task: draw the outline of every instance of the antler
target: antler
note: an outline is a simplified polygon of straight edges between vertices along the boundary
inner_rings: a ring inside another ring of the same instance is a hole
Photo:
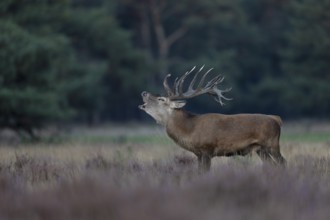
[[[217,89],[217,85],[224,81],[224,77],[218,76],[215,77],[208,82],[204,86],[205,77],[211,72],[213,68],[209,69],[202,77],[196,88],[194,88],[197,79],[200,72],[203,70],[204,66],[202,66],[196,73],[193,78],[186,92],[183,92],[183,85],[186,78],[194,71],[196,67],[194,67],[179,78],[176,78],[172,90],[170,87],[167,80],[172,75],[168,74],[165,78],[163,83],[164,87],[167,92],[168,96],[171,100],[178,100],[187,99],[201,95],[206,93],[213,96],[216,101],[223,105],[224,105],[222,99],[227,100],[232,100],[222,95],[232,89],[230,88],[223,90]]]

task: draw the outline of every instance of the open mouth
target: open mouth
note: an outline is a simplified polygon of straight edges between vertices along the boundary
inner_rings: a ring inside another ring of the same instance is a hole
[[[146,106],[146,103],[143,104],[138,106],[139,109],[144,110]]]
[[[139,109],[144,110],[145,109],[148,96],[148,93],[145,91],[144,90],[141,94],[144,104],[138,106]]]

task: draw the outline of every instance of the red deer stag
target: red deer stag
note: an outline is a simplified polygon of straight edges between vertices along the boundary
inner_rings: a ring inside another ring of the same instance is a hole
[[[214,97],[216,101],[223,105],[223,100],[230,100],[224,96],[224,93],[230,91],[230,89],[222,90],[216,87],[224,80],[224,77],[217,76],[204,84],[207,75],[212,69],[208,70],[202,77],[197,86],[195,84],[199,74],[203,68],[198,69],[185,93],[183,90],[183,84],[187,77],[194,71],[195,67],[176,80],[175,81],[172,89],[166,80],[170,77],[169,73],[165,78],[163,84],[168,96],[156,96],[144,91],[142,94],[144,104],[138,107],[154,118],[156,122],[164,126],[168,135],[172,139],[183,148],[194,153],[198,159],[198,168],[204,170],[209,170],[211,165],[211,159],[216,156],[222,156],[245,155],[252,151],[256,151],[262,161],[268,161],[275,164],[285,164],[285,160],[281,154],[279,142],[282,122],[280,116],[257,114],[246,114],[228,115],[211,113],[199,115],[190,113],[182,109],[186,103],[184,100],[204,94],[208,94]]]

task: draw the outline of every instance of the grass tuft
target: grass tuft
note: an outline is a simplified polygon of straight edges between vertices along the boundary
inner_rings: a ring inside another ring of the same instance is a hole
[[[313,142],[313,138],[295,140],[282,138],[281,150],[288,163],[285,168],[262,163],[255,153],[246,157],[214,158],[211,171],[207,173],[198,173],[196,157],[178,147],[165,137],[147,137],[144,132],[140,138],[133,130],[126,135],[108,139],[99,139],[99,135],[102,130],[89,135],[97,138],[86,140],[71,138],[69,142],[29,144],[30,145],[0,146],[0,219],[30,220],[43,219],[55,220],[59,219],[70,220],[98,220],[110,219],[127,220],[136,219],[151,220],[204,219],[208,220],[219,219],[235,220],[240,219],[288,219],[328,219],[330,215],[330,152],[329,143],[323,137]],[[84,134],[82,138],[90,137]]]

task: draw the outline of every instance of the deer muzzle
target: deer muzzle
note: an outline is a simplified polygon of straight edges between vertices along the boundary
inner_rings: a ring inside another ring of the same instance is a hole
[[[148,99],[150,95],[148,92],[144,91],[141,93],[141,94],[144,104],[137,106],[140,108],[138,109],[144,110],[146,106]]]

